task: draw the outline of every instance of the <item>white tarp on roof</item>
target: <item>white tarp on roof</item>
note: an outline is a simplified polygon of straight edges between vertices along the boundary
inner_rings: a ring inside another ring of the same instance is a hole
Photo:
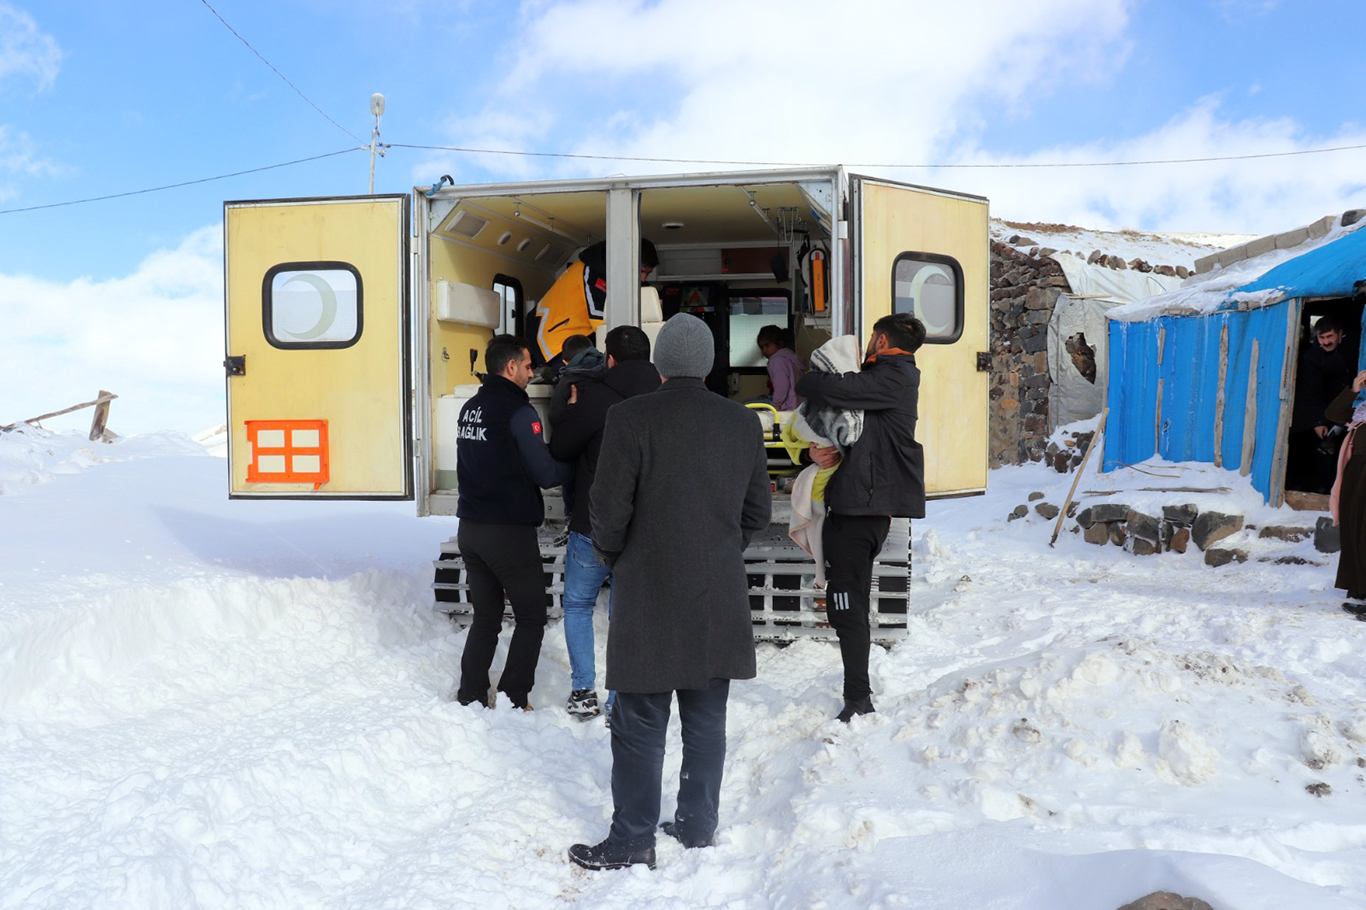
[[[1120,270],[1089,264],[1081,256],[1060,252],[1053,257],[1061,265],[1072,291],[1059,297],[1055,305],[1048,329],[1048,369],[1052,381],[1050,387],[1050,421],[1054,427],[1093,417],[1104,408],[1108,366],[1108,337],[1107,314],[1116,307],[1179,288],[1183,280],[1177,277],[1133,270]],[[1093,349],[1096,373],[1092,382],[1078,370],[1067,348],[1067,339],[1076,339]]]
[[[1084,258],[1071,253],[1058,253],[1053,257],[1061,266],[1070,286],[1072,296],[1080,298],[1101,298],[1117,303],[1128,303],[1172,291],[1182,286],[1183,279],[1173,276],[1166,276],[1153,272],[1145,272],[1129,269],[1114,269],[1098,265],[1088,264]]]

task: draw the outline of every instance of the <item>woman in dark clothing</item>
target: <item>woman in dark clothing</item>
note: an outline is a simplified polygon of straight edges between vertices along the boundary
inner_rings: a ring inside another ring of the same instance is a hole
[[[1335,522],[1340,528],[1341,548],[1335,586],[1346,590],[1349,600],[1343,603],[1343,608],[1361,620],[1366,621],[1366,434],[1358,441],[1356,432],[1366,421],[1366,403],[1355,404],[1355,399],[1366,384],[1366,370],[1357,374],[1351,385],[1335,398],[1325,410],[1325,416],[1335,422],[1349,425],[1347,436],[1339,452],[1337,476],[1330,498],[1330,506]]]

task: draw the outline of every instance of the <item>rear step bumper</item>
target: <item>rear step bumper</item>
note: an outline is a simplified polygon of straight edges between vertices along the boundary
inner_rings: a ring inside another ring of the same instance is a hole
[[[786,524],[774,524],[744,552],[755,638],[762,641],[791,641],[803,638],[836,638],[825,616],[824,591],[814,589],[815,562],[788,539]],[[886,544],[874,563],[870,621],[872,641],[889,644],[906,638],[911,569],[910,520],[894,518]],[[455,537],[442,544],[440,559],[433,561],[435,608],[463,627],[470,623],[469,585]],[[562,528],[542,528],[539,533],[545,583],[550,599],[549,617],[561,617],[565,547],[554,545],[554,537]]]

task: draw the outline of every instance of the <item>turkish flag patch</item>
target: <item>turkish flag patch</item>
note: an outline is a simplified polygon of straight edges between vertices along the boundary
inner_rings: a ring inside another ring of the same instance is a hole
[[[542,432],[542,426],[540,421],[534,421],[532,425],[533,433],[539,436]]]

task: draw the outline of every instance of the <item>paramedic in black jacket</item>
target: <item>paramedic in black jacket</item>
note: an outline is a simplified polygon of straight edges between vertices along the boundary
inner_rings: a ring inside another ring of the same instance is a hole
[[[574,483],[576,502],[569,519],[563,595],[564,631],[571,670],[571,690],[567,704],[568,713],[584,721],[601,713],[595,687],[593,612],[599,589],[611,576],[611,570],[599,562],[594,552],[589,504],[609,408],[626,399],[659,389],[660,377],[650,358],[650,339],[640,328],[630,325],[613,328],[606,336],[606,372],[596,375],[568,376],[574,388],[566,394],[566,405],[551,412],[553,433],[549,451],[555,458],[576,464]]]
[[[556,486],[569,478],[571,466],[554,461],[546,445],[541,421],[525,391],[533,372],[528,344],[511,335],[499,335],[489,341],[485,354],[485,373],[480,390],[461,408],[457,439],[458,545],[467,567],[473,616],[462,658],[457,700],[463,705],[476,703],[491,705],[489,672],[501,628],[505,593],[512,607],[515,625],[499,687],[517,707],[527,709],[546,623],[547,597],[536,531],[545,517],[540,489]]]
[[[811,372],[798,380],[796,394],[819,405],[864,411],[863,430],[830,480],[825,493],[826,515],[821,536],[827,568],[827,616],[839,639],[844,672],[844,706],[837,718],[846,723],[854,716],[874,712],[868,671],[870,642],[870,593],[873,564],[888,535],[891,517],[924,517],[924,467],[922,446],[915,440],[920,375],[914,355],[925,339],[925,326],[911,314],[892,314],[875,322],[862,372],[842,374]],[[825,468],[840,461],[837,449],[812,446],[811,457]]]

